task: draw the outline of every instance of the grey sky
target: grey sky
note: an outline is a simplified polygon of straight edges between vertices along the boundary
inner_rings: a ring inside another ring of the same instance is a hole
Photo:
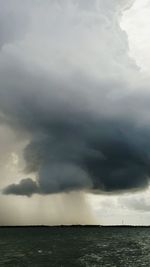
[[[19,170],[17,176],[13,178],[10,171],[8,180],[2,188],[6,198],[10,194],[31,196],[35,194],[67,193],[71,191],[81,191],[99,194],[106,193],[120,194],[126,191],[132,192],[149,187],[149,172],[150,148],[149,108],[150,94],[147,80],[140,76],[140,70],[136,63],[129,55],[129,48],[127,34],[121,29],[120,24],[123,12],[132,5],[134,1],[100,1],[77,1],[58,0],[41,2],[32,0],[25,3],[21,1],[1,0],[0,4],[3,10],[0,29],[0,120],[2,128],[12,133],[5,151],[16,154],[20,161],[14,164]],[[14,135],[18,136],[14,143]],[[8,173],[5,168],[1,172]],[[4,130],[1,133],[3,139]],[[12,147],[10,139],[13,144],[13,152]]]

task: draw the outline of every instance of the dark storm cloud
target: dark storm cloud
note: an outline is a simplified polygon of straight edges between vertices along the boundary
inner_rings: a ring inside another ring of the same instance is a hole
[[[136,118],[129,118],[128,112],[120,116],[116,117],[104,116],[102,111],[98,116],[95,112],[90,112],[84,105],[78,109],[78,105],[85,102],[80,99],[78,104],[74,102],[70,97],[67,103],[64,99],[60,101],[61,97],[60,94],[56,97],[53,90],[46,94],[47,98],[43,102],[42,97],[37,102],[36,92],[32,87],[32,98],[28,99],[29,95],[21,96],[19,101],[20,105],[13,106],[12,111],[7,113],[7,108],[10,109],[10,105],[7,107],[6,103],[0,103],[5,105],[5,121],[11,122],[19,131],[29,131],[31,140],[24,150],[24,156],[26,163],[26,167],[25,171],[28,173],[36,173],[37,179],[37,183],[35,187],[29,188],[29,192],[27,192],[29,180],[25,180],[18,185],[10,185],[5,189],[5,193],[10,194],[22,194],[30,195],[33,193],[39,193],[43,194],[63,192],[74,190],[88,190],[96,193],[101,192],[114,192],[122,190],[140,189],[148,186],[149,180],[149,150],[150,146],[149,139],[150,131],[149,127],[139,126]],[[103,102],[107,101],[106,96],[103,96]],[[13,96],[11,96],[11,105],[13,102]],[[53,83],[53,88],[58,85]],[[54,105],[51,100],[55,100]],[[124,105],[124,98],[122,105]],[[113,103],[111,108],[113,109]]]
[[[30,197],[33,193],[46,194],[77,190],[84,190],[96,193],[110,193],[145,188],[149,183],[150,169],[149,165],[150,157],[150,130],[148,121],[149,107],[150,93],[139,93],[142,87],[136,81],[133,89],[129,84],[138,73],[134,63],[128,56],[128,48],[126,36],[121,30],[119,26],[120,13],[126,8],[127,1],[94,1],[93,10],[89,9],[91,2],[80,4],[75,5],[74,1],[69,2],[64,0],[60,3],[59,1],[47,2],[47,5],[36,5],[33,11],[31,29],[24,40],[1,53],[0,62],[0,120],[2,124],[6,124],[19,133],[28,143],[23,152],[26,165],[25,173],[35,175],[36,182],[29,178],[21,180],[18,184],[11,184],[2,191],[6,194],[26,195]]]
[[[9,185],[5,190],[4,188],[4,194],[9,194],[11,191],[11,194],[19,195],[23,195],[30,196],[34,193],[38,193],[38,188],[36,184],[32,179],[28,178],[26,179],[22,179],[20,183],[18,184],[13,184]]]

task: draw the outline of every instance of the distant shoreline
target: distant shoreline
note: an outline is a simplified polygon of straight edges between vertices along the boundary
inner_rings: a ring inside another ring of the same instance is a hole
[[[13,226],[9,225],[1,225],[0,228],[150,228],[150,225],[11,225]]]

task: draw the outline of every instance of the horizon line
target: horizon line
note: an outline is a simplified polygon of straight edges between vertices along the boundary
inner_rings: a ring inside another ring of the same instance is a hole
[[[105,227],[109,228],[107,227],[132,227],[130,228],[139,227],[149,227],[150,229],[150,225],[133,225],[127,224],[123,225],[121,224],[111,225],[107,225],[91,224],[84,224],[86,225],[80,224],[61,224],[59,225],[0,225],[0,228],[21,228],[32,227],[36,228],[40,227],[47,228],[51,227],[52,228],[56,228],[56,227],[58,228],[65,227],[63,228],[67,227],[65,228],[74,227],[79,227],[84,228],[84,227],[86,228],[91,227],[96,228]]]

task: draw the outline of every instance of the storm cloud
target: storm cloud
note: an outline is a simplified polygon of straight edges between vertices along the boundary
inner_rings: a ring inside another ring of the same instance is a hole
[[[120,28],[121,16],[125,9],[130,7],[133,1],[119,1],[115,0],[109,1],[70,1],[65,0],[61,1],[47,1],[42,4],[31,1],[31,7],[26,9],[24,16],[27,20],[24,32],[21,36],[20,31],[12,37],[12,29],[10,36],[2,40],[0,56],[0,121],[2,125],[7,125],[28,143],[25,147],[23,153],[26,165],[24,171],[27,175],[34,174],[36,179],[24,178],[16,183],[12,183],[3,189],[4,194],[26,195],[30,196],[35,193],[46,194],[81,190],[96,193],[115,193],[146,188],[149,184],[150,169],[149,165],[150,159],[150,144],[149,109],[150,96],[148,90],[148,82],[143,80],[135,63],[128,55],[128,45],[126,33]],[[14,19],[19,21],[21,15],[17,13]],[[19,2],[15,2],[14,8],[18,8]],[[0,35],[5,36],[1,30]]]

